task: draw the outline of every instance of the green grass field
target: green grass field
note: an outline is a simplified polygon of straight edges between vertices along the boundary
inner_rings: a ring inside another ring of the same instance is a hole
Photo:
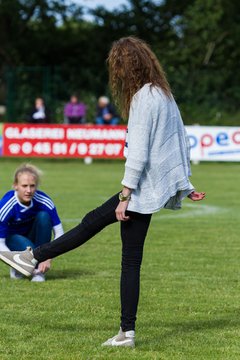
[[[192,181],[198,190],[207,192],[206,200],[200,203],[195,203],[185,199],[182,210],[174,212],[164,210],[154,215],[146,243],[141,276],[141,290],[136,333],[136,349],[102,348],[100,344],[119,330],[119,280],[121,247],[119,233],[119,224],[112,225],[80,248],[56,259],[45,283],[32,283],[27,279],[15,281],[9,279],[9,268],[1,262],[0,267],[0,282],[1,286],[0,305],[0,360],[38,359],[75,360],[81,359],[88,360],[98,359],[109,360],[153,359],[176,360],[204,359],[216,360],[240,359],[240,273],[239,269],[240,251],[240,208],[239,204],[240,164],[209,163],[192,166],[193,174]],[[81,160],[36,160],[32,161],[44,171],[41,189],[51,195],[59,211],[65,230],[75,226],[87,211],[98,205],[120,189],[120,182],[123,172],[123,162],[95,162],[89,166],[84,165]],[[9,189],[14,169],[22,160],[14,160],[0,159],[0,197]]]

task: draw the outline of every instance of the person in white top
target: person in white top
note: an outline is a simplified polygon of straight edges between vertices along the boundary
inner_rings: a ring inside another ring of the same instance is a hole
[[[134,37],[127,37],[114,42],[109,54],[108,61],[112,94],[118,106],[123,118],[128,119],[128,130],[125,153],[127,157],[121,191],[112,197],[103,204],[87,214],[79,225],[54,241],[29,251],[17,253],[24,265],[20,264],[14,260],[15,253],[0,253],[0,258],[8,264],[17,267],[26,275],[30,275],[36,263],[58,256],[83,244],[105,227],[115,222],[120,221],[122,249],[120,296],[121,300],[121,315],[120,330],[118,334],[104,342],[103,346],[135,346],[135,326],[139,295],[140,271],[142,260],[144,244],[153,212],[166,208],[175,209],[180,208],[182,199],[187,196],[194,201],[203,200],[205,193],[195,191],[188,178],[190,174],[189,151],[188,142],[180,114],[161,66],[156,57],[147,44],[143,41]]]
[[[38,96],[35,100],[34,108],[32,110],[29,117],[28,122],[36,124],[46,123],[50,123],[51,118],[49,110],[46,106],[43,98],[39,97]]]

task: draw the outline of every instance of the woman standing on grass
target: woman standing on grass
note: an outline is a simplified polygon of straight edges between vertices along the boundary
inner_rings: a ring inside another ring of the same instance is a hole
[[[188,141],[180,114],[163,71],[156,57],[147,44],[143,41],[134,37],[127,37],[113,43],[108,59],[110,79],[110,84],[114,98],[121,111],[123,118],[128,118],[128,130],[125,147],[125,153],[126,159],[124,176],[122,182],[123,187],[121,192],[116,194],[102,205],[86,215],[80,224],[56,240],[32,250],[28,249],[21,253],[1,252],[0,258],[29,277],[37,263],[56,257],[83,244],[109,224],[120,221],[122,246],[121,290],[121,321],[119,334],[106,341],[103,345],[114,346],[134,346],[136,316],[139,297],[139,282],[144,243],[149,226],[152,214],[163,208],[174,209],[180,208],[182,199],[187,196],[194,201],[203,199],[206,194],[196,192],[189,181],[190,170]]]

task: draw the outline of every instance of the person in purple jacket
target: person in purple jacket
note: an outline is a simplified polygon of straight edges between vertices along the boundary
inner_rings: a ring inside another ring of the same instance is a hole
[[[70,98],[70,102],[67,103],[64,108],[64,115],[67,121],[67,123],[72,124],[81,124],[85,123],[85,119],[87,107],[86,106],[82,101],[81,103],[76,95],[72,95]]]

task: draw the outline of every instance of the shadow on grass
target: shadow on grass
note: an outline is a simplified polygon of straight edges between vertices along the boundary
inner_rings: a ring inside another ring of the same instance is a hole
[[[158,349],[162,349],[166,346],[169,346],[169,341],[171,338],[175,338],[177,343],[179,341],[181,342],[185,339],[187,335],[195,335],[199,332],[202,332],[204,337],[206,335],[206,331],[217,330],[240,328],[240,318],[235,315],[240,315],[240,308],[232,312],[232,315],[229,315],[229,318],[224,318],[204,320],[189,321],[179,322],[164,322],[155,326],[160,329],[158,337],[154,337],[141,341],[139,341],[138,345],[146,347],[153,347],[157,350]],[[148,324],[144,323],[144,328],[152,328],[153,324]]]
[[[86,276],[92,276],[96,275],[96,272],[89,270],[82,270],[67,268],[68,269],[58,270],[59,269],[53,270],[48,272],[46,276],[46,280],[49,281],[64,279],[77,279]],[[1,275],[2,279],[11,281],[14,284],[27,280],[31,280],[31,278],[24,277],[23,279],[17,280],[10,279],[9,274],[3,274],[5,275]]]
[[[67,269],[60,270],[58,269],[50,271],[47,275],[47,281],[49,281],[61,279],[75,279],[86,276],[92,276],[96,274],[96,272],[89,270],[84,270],[67,268]]]

